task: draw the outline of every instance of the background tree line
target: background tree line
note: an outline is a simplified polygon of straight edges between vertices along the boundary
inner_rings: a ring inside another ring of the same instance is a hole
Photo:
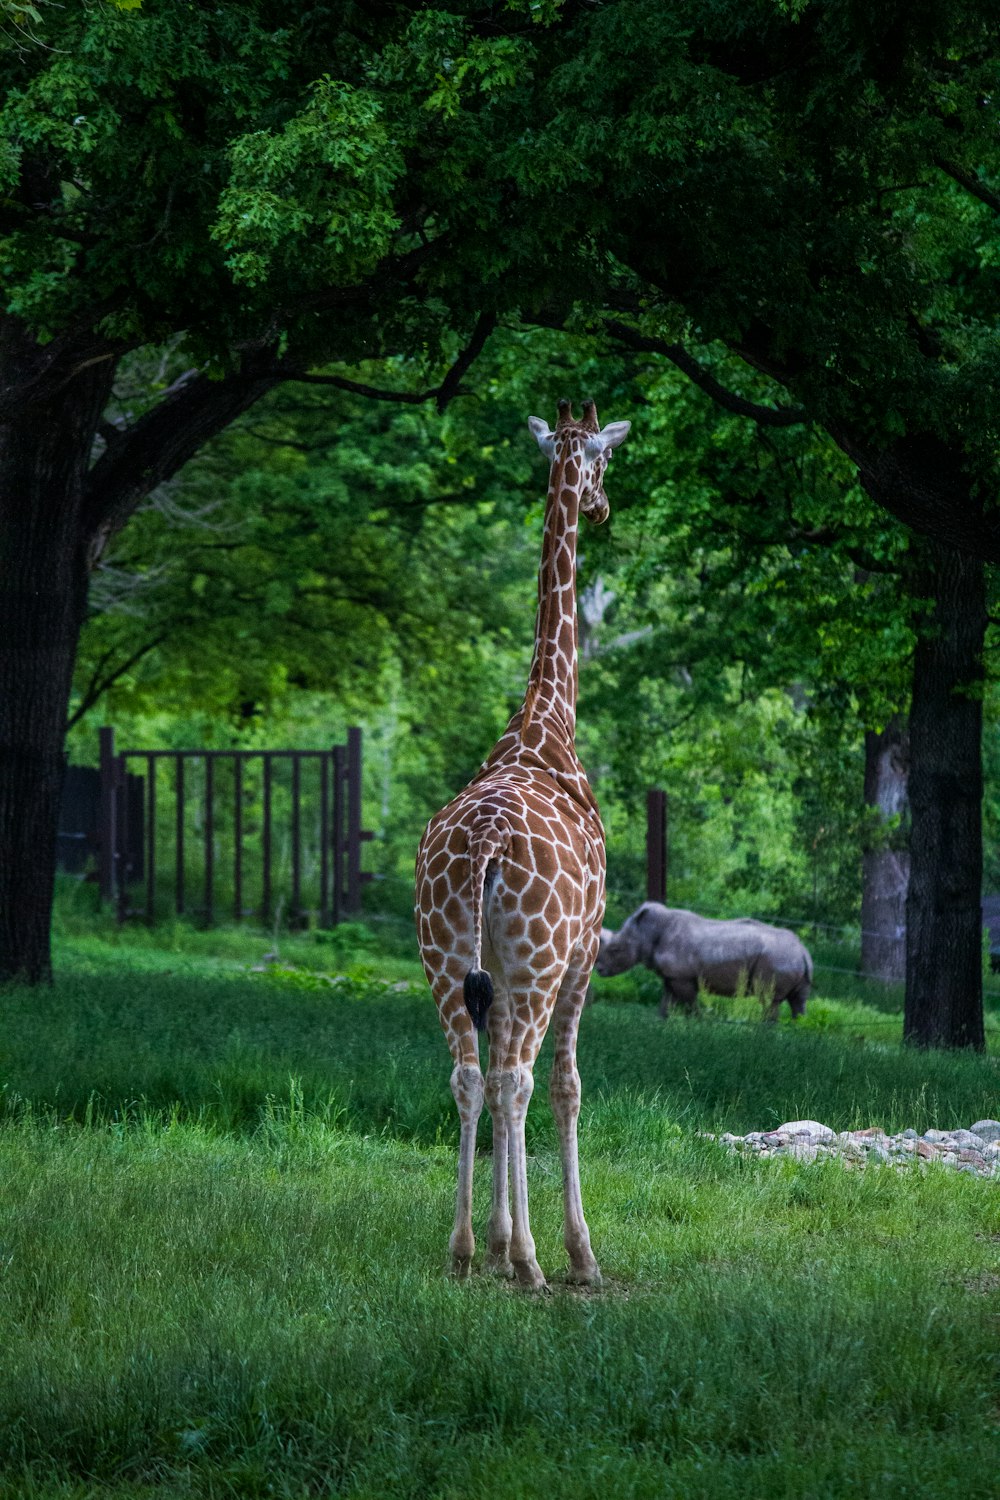
[[[323,443],[344,485],[394,437],[401,445],[373,488],[383,501],[358,524],[293,475],[297,450],[277,432],[275,487],[255,491],[248,460],[227,501],[245,512],[239,545],[205,515],[198,572],[185,590],[207,651],[217,590],[249,602],[259,581],[261,636],[281,635],[288,683],[323,663],[349,687],[319,635],[369,612],[351,664],[368,682],[396,649],[408,693],[424,681],[427,717],[473,666],[508,604],[503,566],[492,591],[460,584],[499,540],[514,572],[526,541],[507,505],[527,471],[518,450],[456,454],[457,494],[421,505],[418,408],[429,398],[450,417],[464,388],[498,416],[528,390],[534,354],[550,348],[545,395],[560,365],[611,404],[641,400],[651,419],[633,504],[625,493],[614,584],[595,543],[584,567],[615,596],[618,618],[595,607],[593,724],[601,755],[633,776],[651,735],[624,723],[622,686],[664,733],[703,702],[724,726],[749,702],[799,702],[831,765],[908,706],[910,812],[906,1035],[921,1043],[982,1046],[980,900],[987,565],[996,560],[996,44],[982,8],[970,3],[891,5],[870,16],[851,4],[618,0],[613,4],[218,6],[207,12],[166,0],[127,9],[98,1],[70,10],[40,9],[31,35],[4,33],[0,143],[5,314],[0,331],[0,832],[0,973],[46,977],[56,810],[71,681],[94,569],[119,557],[120,585],[157,567],[162,638],[131,649],[166,653],[177,571],[154,555],[171,524],[165,484],[245,413],[280,425],[288,391],[394,398],[350,414],[379,438],[338,455],[344,430],[297,414],[295,444]],[[122,607],[105,615],[92,689],[122,661]],[[244,703],[266,701],[280,686],[258,636],[261,652]],[[225,438],[230,465],[256,443],[248,422]],[[458,610],[437,608],[419,570],[460,597]],[[329,578],[314,566],[324,545],[345,562]],[[464,701],[486,723],[491,711],[474,689]],[[140,541],[133,517],[156,494]],[[267,556],[282,531],[288,565]]]

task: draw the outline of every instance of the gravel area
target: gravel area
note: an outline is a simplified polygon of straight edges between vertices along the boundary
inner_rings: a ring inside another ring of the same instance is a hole
[[[727,1133],[706,1135],[733,1151],[762,1158],[787,1157],[809,1162],[825,1157],[838,1157],[847,1169],[861,1169],[874,1164],[906,1169],[936,1162],[948,1168],[979,1177],[1000,1177],[1000,1120],[979,1120],[966,1129],[928,1130],[921,1134],[912,1128],[891,1136],[879,1127],[839,1132],[815,1120],[790,1121],[770,1131],[755,1131],[743,1136]]]

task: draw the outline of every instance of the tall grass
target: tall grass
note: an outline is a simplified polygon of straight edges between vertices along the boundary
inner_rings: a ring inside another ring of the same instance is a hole
[[[52,992],[6,991],[0,1057],[7,1113],[0,1134],[0,1494],[69,1500],[237,1496],[564,1497],[931,1497],[993,1495],[999,1450],[997,1334],[1000,1299],[1000,1194],[994,1184],[946,1172],[845,1171],[839,1164],[744,1161],[696,1134],[703,1127],[751,1128],[803,1113],[837,1124],[964,1123],[997,1111],[997,1069],[990,1059],[915,1054],[788,1027],[661,1022],[647,1005],[605,1002],[586,1011],[581,1045],[583,1193],[607,1289],[526,1297],[482,1276],[455,1286],[443,1274],[454,1183],[455,1112],[446,1083],[450,1064],[426,990],[379,968],[372,948],[338,955],[339,984],[323,976],[323,945],[296,939],[296,967],[247,972],[261,945],[224,938],[224,961],[178,931],[168,952],[146,937],[108,952],[89,939],[63,950],[63,976]],[[558,1155],[542,1086],[530,1109],[532,1222],[542,1264],[552,1274],[563,1264]],[[488,1171],[477,1173],[476,1224],[488,1213]]]

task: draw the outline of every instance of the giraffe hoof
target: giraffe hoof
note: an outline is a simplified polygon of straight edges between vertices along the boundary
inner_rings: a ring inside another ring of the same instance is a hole
[[[450,1273],[451,1277],[456,1280],[465,1280],[470,1277],[472,1260],[471,1256],[453,1256],[451,1264]]]
[[[518,1283],[523,1289],[538,1292],[549,1292],[549,1287],[537,1261],[519,1262],[514,1261],[513,1266]]]
[[[567,1283],[571,1285],[584,1286],[598,1288],[602,1286],[603,1282],[602,1274],[595,1260],[590,1265],[571,1266],[567,1274]]]
[[[513,1279],[515,1275],[514,1268],[507,1253],[501,1254],[488,1254],[484,1262],[484,1271],[508,1280]]]

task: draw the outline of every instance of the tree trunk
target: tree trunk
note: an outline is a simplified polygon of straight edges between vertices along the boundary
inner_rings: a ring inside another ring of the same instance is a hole
[[[904,818],[908,810],[909,744],[906,723],[895,716],[882,732],[868,731],[865,737],[865,771],[864,798],[871,822],[863,854],[861,967],[864,975],[885,981],[902,981],[905,977],[906,951],[906,906],[910,860],[900,826],[890,827],[890,820]]]
[[[985,1047],[982,998],[981,929],[982,831],[981,824],[982,780],[981,757],[983,666],[982,654],[986,622],[984,563],[936,542],[919,543],[917,575],[910,581],[913,596],[930,602],[930,609],[918,621],[910,721],[911,870],[906,910],[907,923],[904,1039],[921,1047]]]
[[[57,827],[63,774],[65,725],[78,638],[86,604],[89,539],[81,521],[83,491],[95,432],[110,389],[114,362],[108,359],[69,376],[61,389],[43,400],[25,403],[18,415],[0,424],[0,982],[17,978],[37,983],[51,977],[50,937]],[[4,384],[29,387],[40,349],[11,318],[0,325],[0,371]]]

